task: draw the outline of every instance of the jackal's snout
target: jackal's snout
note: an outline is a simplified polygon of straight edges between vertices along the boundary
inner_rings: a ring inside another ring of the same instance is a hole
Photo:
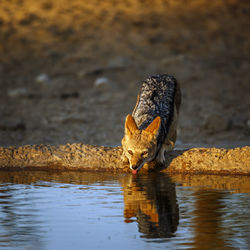
[[[133,159],[133,157],[130,161],[130,167],[132,170],[136,170],[139,171],[141,167],[142,167],[144,162],[143,159],[137,158],[138,159]]]
[[[129,167],[133,170],[137,170],[138,168],[138,166],[136,165],[132,165]]]

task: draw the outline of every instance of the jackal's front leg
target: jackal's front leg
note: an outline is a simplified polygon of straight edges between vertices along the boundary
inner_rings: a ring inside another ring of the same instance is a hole
[[[165,141],[164,144],[162,144],[161,148],[157,156],[156,160],[161,163],[164,164],[166,160],[165,153],[166,152],[172,151],[175,145],[175,141],[174,143],[173,141],[168,139],[168,140]]]

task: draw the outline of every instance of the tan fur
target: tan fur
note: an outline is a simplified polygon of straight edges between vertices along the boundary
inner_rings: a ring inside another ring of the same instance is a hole
[[[146,163],[154,159],[156,151],[157,145],[157,138],[158,132],[160,128],[161,122],[161,118],[157,117],[151,122],[147,128],[143,130],[139,130],[135,122],[133,117],[129,114],[126,118],[125,125],[125,135],[122,140],[123,150],[124,148],[123,157],[123,161],[127,158],[130,164],[131,169],[136,166],[140,168]]]

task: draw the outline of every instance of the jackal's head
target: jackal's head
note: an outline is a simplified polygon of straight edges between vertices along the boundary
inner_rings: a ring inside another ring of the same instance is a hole
[[[147,128],[143,130],[139,130],[137,126],[133,117],[129,114],[126,118],[125,125],[125,134],[122,140],[123,153],[129,161],[130,167],[133,171],[135,173],[140,170],[141,167],[146,163],[151,161],[155,158],[157,150],[157,138],[159,131],[161,123],[161,118],[158,116],[149,124]]]

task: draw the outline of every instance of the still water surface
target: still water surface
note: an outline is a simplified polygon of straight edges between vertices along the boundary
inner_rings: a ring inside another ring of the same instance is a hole
[[[192,176],[157,174],[141,175],[80,172],[48,172],[38,171],[28,172],[24,171],[10,172],[0,171],[0,249],[99,249],[189,249],[250,249],[250,177]]]

